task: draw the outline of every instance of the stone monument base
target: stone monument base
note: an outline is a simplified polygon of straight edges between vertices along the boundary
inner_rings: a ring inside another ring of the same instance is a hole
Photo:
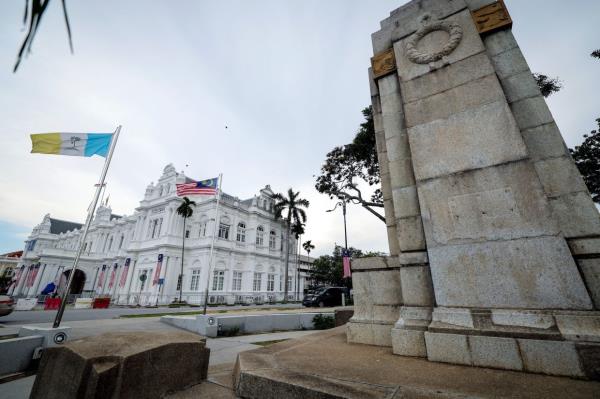
[[[50,347],[44,350],[36,379],[30,395],[31,399],[41,398],[48,399],[91,398],[162,398],[169,393],[179,391],[202,382],[207,376],[210,350],[205,347],[205,339],[187,332],[137,332],[133,333],[108,333],[93,337],[72,341],[60,346]]]
[[[447,308],[437,307],[433,312],[431,323],[426,328],[416,329],[412,326],[396,326],[392,331],[393,352],[399,355],[425,357],[431,361],[523,371],[600,380],[600,312],[580,311],[539,311],[531,310],[523,311],[507,309],[477,309]]]
[[[600,383],[568,378],[485,368],[463,366],[431,362],[419,358],[393,355],[390,348],[368,345],[347,343],[344,326],[333,329],[239,354],[233,377],[233,382],[237,396],[245,398],[329,398],[412,398],[496,398],[500,397],[523,398],[593,398],[600,396]]]

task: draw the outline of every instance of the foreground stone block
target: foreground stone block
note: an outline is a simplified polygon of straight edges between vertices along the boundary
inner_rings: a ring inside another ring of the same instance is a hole
[[[46,349],[42,357],[39,370],[30,397],[31,399],[106,398],[161,398],[167,393],[177,391],[206,380],[210,351],[205,345],[205,340],[197,335],[183,332],[136,332],[134,333],[109,333],[94,337],[69,342],[63,346]]]

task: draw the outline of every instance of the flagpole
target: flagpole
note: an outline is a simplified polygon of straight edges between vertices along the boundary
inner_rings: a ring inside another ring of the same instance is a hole
[[[207,275],[207,280],[205,293],[203,313],[205,316],[207,311],[208,294],[210,279],[210,273],[213,256],[215,238],[217,230],[217,226],[219,222],[219,208],[221,195],[222,177],[222,172],[219,176],[219,185],[217,194],[216,211],[215,222],[213,230],[213,235],[210,250]]]
[[[111,145],[101,173],[99,185],[97,186],[92,205],[89,209],[84,228],[83,234],[81,237],[78,249],[72,266],[70,272],[66,287],[61,299],[61,302],[53,324],[53,328],[58,328],[60,324],[66,305],[66,303],[77,265],[83,252],[83,248],[90,226],[104,183],[116,144],[121,130],[120,124],[117,128],[111,141]]]

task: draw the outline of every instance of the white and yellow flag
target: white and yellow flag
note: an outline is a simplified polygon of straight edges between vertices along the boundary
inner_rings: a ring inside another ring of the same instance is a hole
[[[114,133],[42,133],[40,134],[31,134],[32,148],[31,153],[38,153],[90,157],[93,155],[98,155],[103,157],[107,156]]]

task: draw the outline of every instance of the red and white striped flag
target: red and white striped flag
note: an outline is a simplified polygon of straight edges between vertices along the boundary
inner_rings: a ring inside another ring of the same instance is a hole
[[[158,256],[158,260],[156,269],[155,274],[153,280],[153,286],[159,283],[160,275],[162,264],[163,258],[163,254],[159,254]]]
[[[342,253],[343,259],[343,278],[350,278],[351,276],[351,267],[350,254],[348,250],[344,249]]]
[[[177,194],[178,196],[195,195],[216,195],[218,190],[218,178],[213,178],[206,180],[188,183],[176,184]]]
[[[108,288],[109,290],[113,287],[115,280],[118,265],[116,262],[113,267],[113,269],[111,273]]]
[[[105,275],[106,265],[103,265],[101,270],[102,270],[100,274],[97,286],[98,288],[102,288],[103,287],[104,277]]]
[[[121,273],[120,284],[119,284],[121,288],[125,286],[127,278],[129,266],[130,264],[130,258],[125,259],[125,263],[123,269]]]

